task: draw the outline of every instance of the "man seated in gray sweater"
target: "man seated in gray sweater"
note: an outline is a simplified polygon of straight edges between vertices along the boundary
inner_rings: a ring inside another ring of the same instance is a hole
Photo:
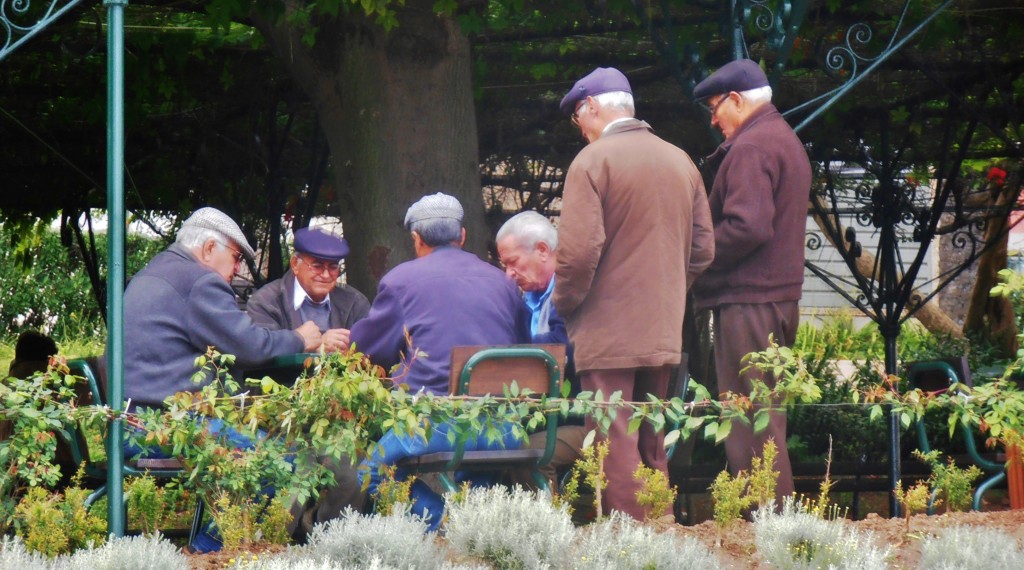
[[[181,391],[196,391],[201,385],[192,382],[196,358],[213,346],[221,353],[236,355],[236,367],[243,369],[260,365],[278,356],[319,349],[322,334],[314,322],[308,321],[292,330],[271,330],[256,324],[236,303],[230,281],[240,267],[244,257],[253,258],[254,252],[236,223],[222,211],[207,207],[195,211],[178,230],[175,243],[157,255],[131,280],[124,297],[125,368],[125,393],[132,407],[159,407],[168,396]]]

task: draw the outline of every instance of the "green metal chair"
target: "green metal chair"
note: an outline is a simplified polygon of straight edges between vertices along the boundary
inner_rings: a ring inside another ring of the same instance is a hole
[[[477,396],[503,394],[504,388],[514,380],[521,390],[527,388],[536,393],[556,397],[560,397],[560,383],[565,361],[565,345],[514,345],[494,347],[479,346],[453,347],[451,359],[450,389],[452,394]],[[457,492],[457,486],[449,474],[458,471],[500,471],[516,467],[531,467],[531,475],[539,488],[549,491],[549,484],[538,468],[548,465],[554,455],[557,438],[558,411],[546,413],[546,447],[542,449],[509,449],[474,451],[465,451],[465,442],[457,442],[454,451],[438,452],[402,459],[397,465],[411,474],[437,473],[442,486],[449,492]]]
[[[926,391],[933,392],[946,390],[954,384],[960,383],[968,387],[972,386],[970,372],[965,359],[953,359],[914,362],[907,365],[907,379],[911,388],[919,388]],[[982,497],[986,492],[1006,479],[1006,465],[984,457],[979,451],[972,431],[960,429],[969,459],[987,474],[992,474],[980,484],[974,492],[972,510],[980,510]],[[915,425],[918,438],[918,448],[927,454],[931,449],[924,420],[919,420]]]
[[[101,462],[91,458],[81,430],[76,426],[62,431],[61,435],[68,443],[72,451],[72,456],[79,465],[85,464],[86,475],[101,482],[100,486],[86,499],[86,505],[90,505],[107,493],[107,466],[105,461]],[[176,458],[139,458],[125,460],[123,470],[125,477],[148,475],[159,480],[171,480],[183,474],[183,464]],[[84,378],[88,383],[93,402],[98,405],[105,405],[105,397],[96,371],[87,359],[77,359],[67,362],[71,374]],[[188,544],[192,544],[200,529],[204,511],[204,505],[201,497],[197,502],[188,538]]]

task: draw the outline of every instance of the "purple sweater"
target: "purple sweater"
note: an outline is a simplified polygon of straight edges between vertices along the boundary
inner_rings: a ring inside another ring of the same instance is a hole
[[[529,312],[514,283],[500,270],[469,253],[453,247],[439,247],[428,255],[400,264],[383,277],[368,316],[354,324],[351,330],[351,342],[375,363],[388,369],[397,364],[401,364],[392,376],[409,385],[410,393],[422,390],[439,395],[448,394],[451,347],[462,345],[498,345],[530,342]],[[423,353],[406,366],[413,347]],[[412,347],[406,345],[405,330],[411,337]]]

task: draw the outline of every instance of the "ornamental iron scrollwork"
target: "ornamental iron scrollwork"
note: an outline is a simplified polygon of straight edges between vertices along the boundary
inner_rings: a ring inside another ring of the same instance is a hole
[[[81,2],[81,0],[53,0],[33,3],[32,0],[0,0],[0,61],[24,43]]]

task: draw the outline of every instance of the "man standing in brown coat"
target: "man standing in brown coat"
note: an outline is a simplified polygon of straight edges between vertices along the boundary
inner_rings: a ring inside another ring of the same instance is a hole
[[[714,225],[715,245],[719,255],[693,288],[696,310],[713,309],[714,354],[719,391],[749,395],[754,371],[741,372],[743,355],[766,349],[770,333],[781,346],[792,346],[797,331],[804,270],[804,241],[812,170],[804,146],[771,102],[772,92],[765,74],[753,60],[738,60],[726,64],[695,87],[694,99],[708,101],[712,125],[720,129],[726,139],[709,159],[719,164],[709,199]],[[759,455],[767,439],[772,438],[780,451],[774,466],[780,474],[776,491],[777,502],[794,491],[790,463],[786,446],[786,416],[775,412],[764,432],[754,435],[750,426],[735,424],[725,443],[730,471],[749,470],[752,457]],[[764,380],[774,386],[772,377]]]
[[[558,232],[559,245],[553,301],[557,311],[565,318],[583,390],[601,391],[606,398],[619,390],[626,401],[646,401],[648,394],[666,398],[671,366],[680,364],[683,317],[688,286],[711,262],[715,252],[710,214],[703,182],[688,154],[654,135],[648,123],[635,119],[632,92],[625,75],[613,68],[599,68],[577,82],[561,102],[560,110],[571,117],[589,144],[575,158],[567,173]],[[668,474],[662,434],[646,423],[636,432],[628,433],[629,414],[620,409],[606,435],[611,449],[604,466],[608,484],[603,503],[604,511],[618,510],[642,520],[646,515],[635,499],[641,484],[632,477],[639,463]],[[587,429],[595,429],[595,423],[588,418]],[[656,517],[668,513],[649,513]]]

